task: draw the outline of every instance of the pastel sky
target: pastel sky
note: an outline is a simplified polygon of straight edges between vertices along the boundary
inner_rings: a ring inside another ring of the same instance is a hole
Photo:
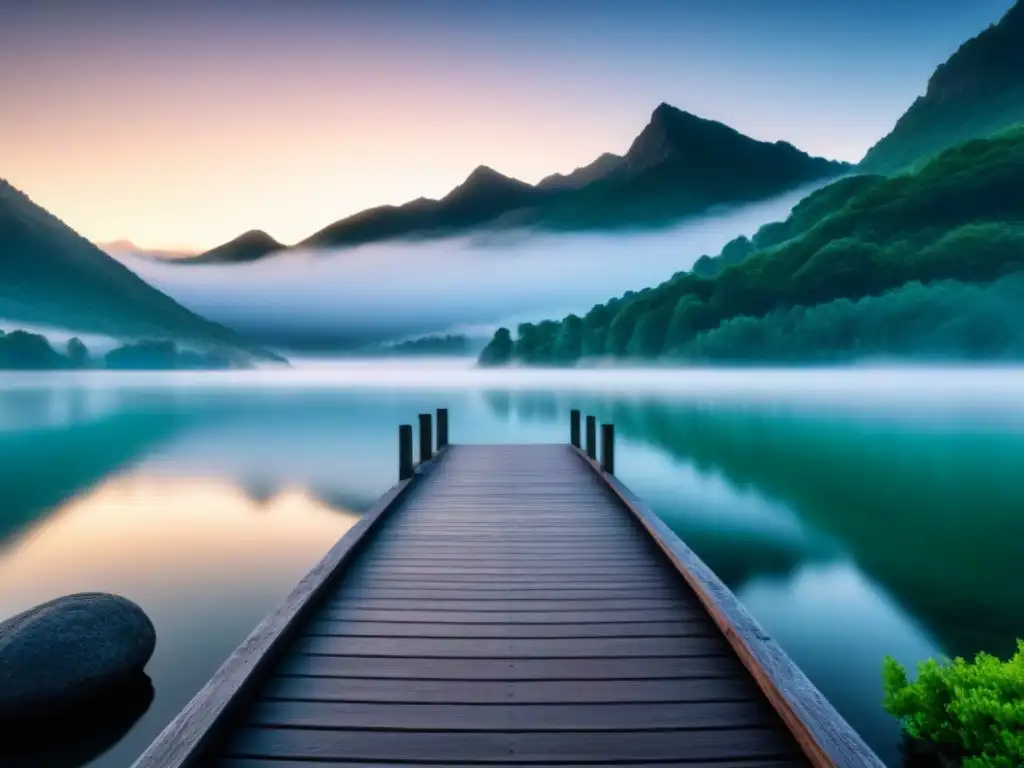
[[[205,249],[252,228],[263,228],[282,241],[294,242],[335,220],[370,206],[444,194],[480,163],[529,182],[588,163],[603,151],[623,152],[661,101],[728,124],[758,139],[786,139],[808,152],[856,162],[924,89],[930,73],[965,40],[1002,16],[1013,0],[480,0],[251,1],[0,0],[0,174],[94,242],[128,238],[142,247]]]

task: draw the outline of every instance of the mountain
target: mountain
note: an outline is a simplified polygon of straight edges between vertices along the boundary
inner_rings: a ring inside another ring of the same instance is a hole
[[[5,181],[0,180],[0,317],[4,320],[111,336],[120,339],[171,339],[204,347],[236,351],[268,359],[276,359],[272,354],[256,348],[235,332],[196,315],[148,284]]]
[[[720,205],[740,204],[761,200],[805,184],[846,173],[850,165],[811,156],[784,142],[761,142],[723,125],[662,104],[652,114],[649,122],[623,157],[605,152],[593,162],[566,174],[552,174],[534,186],[482,166],[475,169],[463,183],[439,200],[420,198],[400,206],[379,206],[335,222],[300,242],[296,247],[321,248],[352,246],[395,238],[423,238],[463,233],[479,227],[506,228],[527,227],[560,231],[601,230],[614,227],[661,226]],[[175,263],[244,260],[224,257],[217,250]],[[278,245],[264,242],[265,247],[245,249],[246,259],[263,257]]]
[[[364,211],[330,225],[300,243],[298,247],[316,248],[356,245],[396,237],[441,235],[472,228],[490,221],[507,212],[537,205],[546,197],[546,193],[524,182],[505,176],[486,166],[478,166],[465,181],[439,200],[420,198],[401,206],[386,206]]]
[[[837,362],[871,355],[1000,360],[1024,358],[1024,327],[1019,323],[1024,298],[1024,125],[949,148],[907,176],[860,175],[841,179],[802,200],[786,221],[765,225],[752,238],[732,240],[716,259],[707,259],[694,271],[678,273],[660,286],[629,293],[596,306],[585,315],[520,325],[514,342],[508,330],[500,328],[479,358],[484,365],[520,361],[531,364],[564,364],[597,357],[713,362]]]
[[[251,230],[217,247],[188,259],[189,263],[195,264],[204,263],[238,263],[254,261],[281,250],[286,247],[262,230]]]
[[[604,153],[591,163],[587,165],[576,169],[570,173],[565,175],[557,173],[544,178],[536,185],[538,189],[579,189],[596,180],[607,175],[621,166],[623,160],[621,156],[610,153]]]
[[[740,204],[765,199],[810,182],[843,174],[851,167],[847,164],[813,157],[784,142],[764,142],[753,139],[721,123],[701,118],[663,103],[653,111],[649,123],[637,137],[617,167],[578,190],[555,201],[546,214],[546,226],[568,229],[662,224],[721,205]]]
[[[890,173],[899,171],[946,148],[969,139],[983,137],[999,130],[1024,121],[1024,0],[1019,0],[998,22],[963,44],[955,54],[937,69],[929,81],[925,95],[917,99],[888,135],[871,148],[860,164],[859,169],[871,173]]]

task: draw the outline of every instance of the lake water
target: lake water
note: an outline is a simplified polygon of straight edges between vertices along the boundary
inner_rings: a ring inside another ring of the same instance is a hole
[[[397,426],[439,406],[450,408],[452,442],[567,441],[569,408],[579,408],[617,426],[617,473],[713,568],[889,766],[899,764],[896,726],[880,708],[882,659],[887,653],[908,664],[936,654],[970,655],[982,649],[1006,656],[1024,630],[1024,370],[908,370],[714,371],[706,370],[476,371],[462,361],[315,363],[274,372],[5,374],[0,383],[0,620],[63,593],[94,590],[118,592],[140,603],[157,625],[158,647],[148,669],[155,691],[148,708],[121,716],[105,737],[67,746],[66,755],[45,765],[123,767],[131,763],[261,619],[397,477]]]

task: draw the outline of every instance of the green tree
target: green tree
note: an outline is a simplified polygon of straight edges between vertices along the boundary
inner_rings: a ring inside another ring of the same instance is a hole
[[[583,346],[584,326],[582,318],[574,314],[569,314],[561,323],[554,342],[554,356],[556,360],[563,362],[573,362],[580,358],[583,353]]]
[[[669,323],[672,316],[672,309],[668,307],[658,307],[643,313],[640,318],[626,347],[626,352],[629,356],[639,358],[652,358],[660,356],[664,349]]]
[[[479,364],[487,366],[494,366],[505,365],[512,361],[514,346],[509,329],[501,327],[496,332],[490,341],[482,351],[479,357]]]

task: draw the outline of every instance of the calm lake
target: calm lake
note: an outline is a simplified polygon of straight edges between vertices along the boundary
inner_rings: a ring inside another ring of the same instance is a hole
[[[617,473],[715,570],[888,765],[898,766],[897,729],[880,707],[882,658],[889,653],[909,665],[934,654],[969,655],[983,649],[1006,657],[1024,629],[1024,369],[937,369],[476,371],[463,361],[312,363],[274,372],[5,374],[0,381],[0,620],[48,599],[72,592],[99,590],[120,593],[140,603],[156,624],[159,645],[148,669],[155,695],[86,743],[69,744],[34,765],[123,767],[129,765],[255,626],[397,477],[397,426],[437,407],[449,407],[452,442],[567,442],[571,407],[617,425]]]

